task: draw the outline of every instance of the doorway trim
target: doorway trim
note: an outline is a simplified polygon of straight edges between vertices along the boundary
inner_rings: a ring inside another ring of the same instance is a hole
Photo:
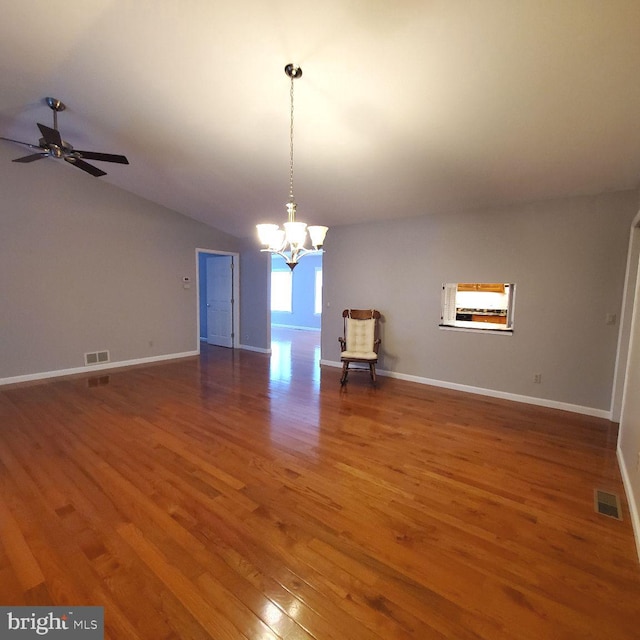
[[[640,211],[633,220],[628,256],[623,305],[623,322],[621,327],[612,404],[612,419],[619,423],[616,453],[626,495],[639,561],[640,559],[640,495],[638,491],[638,477],[637,466],[640,456],[637,452],[638,447],[637,407],[629,398],[637,392],[629,390],[639,369],[637,337],[640,320]]]
[[[617,349],[611,400],[610,419],[614,422],[620,422],[623,404],[623,396],[631,342],[632,316],[633,310],[636,303],[635,296],[637,281],[640,276],[640,211],[638,211],[631,225],[627,257],[627,261]]]
[[[200,324],[200,310],[201,306],[200,289],[201,279],[203,276],[200,272],[200,254],[232,256],[233,260],[232,281],[233,291],[233,302],[232,306],[233,322],[233,331],[232,348],[238,348],[240,343],[240,332],[239,328],[240,314],[240,277],[239,270],[240,254],[236,252],[222,251],[200,248],[196,248],[195,252],[196,270],[196,329],[197,351],[199,355],[201,351]]]

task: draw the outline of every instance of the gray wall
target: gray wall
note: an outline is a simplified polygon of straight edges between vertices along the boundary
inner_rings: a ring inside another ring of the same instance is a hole
[[[241,338],[240,342],[242,346],[264,351],[269,350],[271,341],[270,320],[270,273],[271,263],[269,254],[260,251],[257,235],[243,240],[240,258],[241,266],[240,270],[241,310]]]
[[[162,207],[132,195],[63,163],[47,159],[27,165],[9,162],[21,152],[7,143],[0,146],[0,379],[83,367],[83,353],[109,349],[112,361],[127,361],[197,350],[196,247],[233,251],[240,249],[235,238]],[[193,285],[187,290],[182,287],[182,276],[190,276]]]
[[[637,195],[634,191],[546,201],[497,210],[435,215],[397,221],[336,227],[328,234],[324,264],[324,307],[322,331],[322,356],[325,361],[339,361],[338,335],[342,332],[341,309],[349,307],[378,308],[383,315],[381,369],[403,374],[606,411],[610,408],[619,324],[606,325],[606,314],[620,315],[630,225],[636,211]],[[441,283],[442,282],[511,282],[516,284],[514,336],[467,333],[439,329]],[[533,384],[533,373],[542,373],[543,384]]]

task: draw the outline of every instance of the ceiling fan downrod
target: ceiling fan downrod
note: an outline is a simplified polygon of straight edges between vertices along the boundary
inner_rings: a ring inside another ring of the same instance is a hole
[[[66,109],[66,105],[58,99],[51,97],[46,97],[45,100],[48,106],[52,109],[53,113],[54,129],[58,130],[57,119],[57,113]]]

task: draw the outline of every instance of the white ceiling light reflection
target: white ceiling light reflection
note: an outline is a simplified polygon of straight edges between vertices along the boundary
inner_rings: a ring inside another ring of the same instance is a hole
[[[261,617],[264,622],[276,632],[277,628],[286,616],[296,621],[301,611],[301,605],[300,601],[294,598],[289,603],[284,610],[275,605],[274,603],[270,602],[265,606],[262,612]]]
[[[282,620],[283,616],[283,611],[275,605],[273,603],[269,602],[264,609],[261,616],[265,623],[271,626],[278,624]]]
[[[292,601],[287,608],[287,612],[290,617],[295,620],[297,619],[301,609],[301,605],[300,601],[296,599]]]

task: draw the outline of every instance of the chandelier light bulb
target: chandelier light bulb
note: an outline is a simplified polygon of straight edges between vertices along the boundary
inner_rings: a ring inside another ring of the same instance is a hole
[[[278,230],[278,225],[266,223],[267,224],[256,224],[260,243],[267,246],[272,246],[272,240],[275,234]]]
[[[325,237],[329,227],[323,226],[313,225],[308,227],[308,231],[311,239],[311,244],[315,250],[320,250],[323,246]]]
[[[306,223],[302,222],[291,221],[284,223],[286,241],[293,247],[303,247],[305,242],[307,233],[306,231],[307,227]]]

